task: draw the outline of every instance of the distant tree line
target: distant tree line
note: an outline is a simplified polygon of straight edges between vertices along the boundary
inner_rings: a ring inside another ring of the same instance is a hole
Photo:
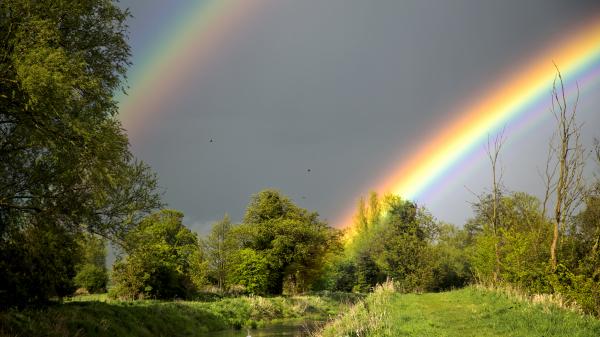
[[[440,291],[464,286],[472,279],[464,249],[469,239],[466,232],[438,221],[424,208],[394,195],[387,195],[382,198],[372,191],[367,204],[364,199],[360,199],[353,227],[346,232],[343,252],[333,257],[323,278],[325,288],[330,290],[368,292],[377,284],[392,279],[399,288],[406,292]]]
[[[133,230],[126,235],[122,248],[123,253],[115,264],[112,271],[114,286],[110,292],[114,297],[134,299],[141,298],[192,298],[199,292],[212,290],[218,293],[270,295],[300,293],[311,289],[321,274],[328,254],[338,244],[339,232],[320,221],[317,214],[298,207],[276,190],[264,190],[253,196],[241,225],[232,225],[227,215],[220,221],[216,222],[207,238],[200,238],[182,224],[183,213],[170,210],[162,210],[147,217]]]
[[[436,291],[465,286],[472,278],[464,246],[468,240],[466,232],[436,221],[426,210],[396,196],[389,195],[381,199],[373,193],[368,207],[361,201],[353,234],[332,228],[318,218],[318,214],[298,207],[279,191],[267,189],[252,196],[241,224],[232,224],[228,216],[214,223],[206,238],[199,237],[182,224],[183,213],[170,210],[162,210],[146,217],[125,237],[120,256],[113,267],[111,296],[124,299],[155,298],[194,298],[203,293],[211,292],[221,295],[238,295],[243,294],[266,295],[294,294],[323,290],[352,292],[370,292],[376,284],[392,279],[406,291]]]

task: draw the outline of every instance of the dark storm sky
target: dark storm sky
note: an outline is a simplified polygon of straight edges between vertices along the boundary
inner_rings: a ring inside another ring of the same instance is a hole
[[[241,219],[250,195],[269,187],[278,189],[303,207],[317,211],[333,225],[367,191],[398,163],[398,159],[443,129],[459,112],[457,108],[492,85],[505,73],[587,21],[600,17],[600,1],[504,0],[475,1],[337,0],[268,0],[239,30],[224,42],[216,57],[200,70],[189,69],[189,86],[169,99],[169,108],[150,126],[131,139],[134,154],[157,170],[169,207],[184,211],[188,225],[202,233],[227,211],[236,222]],[[546,145],[554,124],[549,116],[529,129],[506,135],[508,140],[502,156],[505,186],[510,190],[521,190],[539,194],[543,187],[536,170],[544,165]],[[190,1],[122,0],[121,6],[129,8],[134,16],[130,21],[130,43],[133,49],[133,71],[154,45],[164,43],[155,37],[173,25],[190,6]],[[471,214],[469,202],[475,199],[469,190],[480,192],[490,183],[488,164],[482,160],[453,176],[440,193],[427,202],[426,206],[440,219],[461,225]],[[582,89],[579,119],[584,122],[584,142],[590,145],[594,136],[600,137],[600,84]]]

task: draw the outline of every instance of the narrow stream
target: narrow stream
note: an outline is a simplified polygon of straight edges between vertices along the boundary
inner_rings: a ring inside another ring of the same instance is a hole
[[[202,335],[202,337],[244,337],[248,336],[255,337],[273,337],[277,336],[298,337],[306,337],[310,336],[309,331],[315,331],[318,322],[299,322],[297,323],[275,324],[260,328],[255,329],[229,330],[210,332],[206,334]]]

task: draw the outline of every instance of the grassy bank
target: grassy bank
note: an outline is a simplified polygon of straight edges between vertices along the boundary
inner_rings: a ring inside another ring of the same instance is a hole
[[[412,294],[399,294],[394,292],[392,287],[388,285],[381,288],[346,313],[330,323],[317,336],[324,337],[357,336],[458,336],[462,337],[509,336],[574,336],[584,337],[600,336],[600,320],[563,309],[551,303],[538,302],[534,303],[514,297],[502,292],[480,289],[472,287],[444,293]]]
[[[321,296],[276,297],[272,298],[252,297],[227,298],[212,302],[179,301],[175,302],[147,301],[124,302],[120,301],[108,301],[101,297],[80,298],[70,302],[42,309],[12,310],[0,313],[0,336],[80,336],[115,336],[195,336],[203,333],[231,328],[256,327],[283,320],[302,319],[324,320],[334,315],[352,299],[347,296],[336,294],[325,294]]]

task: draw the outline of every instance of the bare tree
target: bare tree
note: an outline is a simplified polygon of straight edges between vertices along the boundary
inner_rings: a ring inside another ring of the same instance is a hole
[[[588,189],[586,193],[588,202],[592,202],[593,198],[598,198],[600,195],[600,175],[595,175],[595,183]],[[600,226],[596,226],[596,231],[594,237],[595,237],[595,241],[591,252],[591,256],[597,256],[598,249],[600,245]],[[593,150],[594,158],[596,162],[598,168],[600,168],[600,139],[594,139],[594,146]],[[596,217],[598,220],[600,217]],[[600,224],[598,221],[596,223]]]
[[[554,149],[553,144],[555,143],[555,139],[556,133],[554,133],[551,138],[549,142],[545,170],[542,175],[542,173],[538,172],[542,178],[544,182],[545,186],[545,192],[543,201],[542,206],[542,215],[545,219],[547,214],[548,204],[552,196],[556,191],[557,184],[555,179],[558,166],[558,162],[554,158]]]
[[[501,149],[504,142],[504,129],[499,133],[497,134],[493,141],[488,137],[486,149],[487,154],[490,161],[492,172],[492,208],[491,221],[492,229],[495,239],[495,269],[493,273],[493,279],[495,283],[498,281],[500,270],[501,261],[500,260],[500,251],[499,228],[500,224],[499,217],[499,204],[501,193],[502,169],[498,166],[498,162]]]
[[[550,143],[550,156],[547,163],[546,199],[545,205],[552,194],[554,199],[553,230],[553,237],[550,249],[550,262],[554,271],[557,265],[557,249],[560,233],[564,230],[567,219],[571,218],[573,212],[581,203],[584,185],[583,180],[583,168],[585,160],[584,150],[581,141],[581,130],[582,124],[578,124],[576,120],[576,112],[579,99],[579,88],[577,88],[577,95],[573,104],[569,105],[567,100],[563,78],[557,66],[555,65],[557,72],[553,85],[552,94],[552,106],[551,110],[556,120],[557,126],[556,132]],[[556,178],[556,170],[559,170]],[[544,205],[544,212],[547,206]]]

